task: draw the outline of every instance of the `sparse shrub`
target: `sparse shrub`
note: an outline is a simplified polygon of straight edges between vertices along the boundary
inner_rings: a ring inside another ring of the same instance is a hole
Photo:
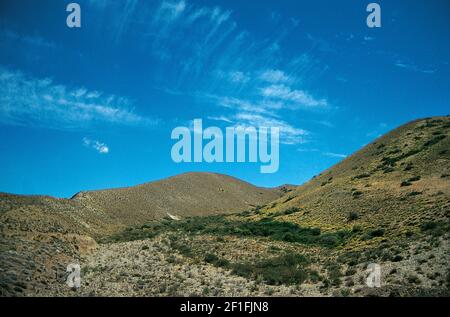
[[[385,167],[383,170],[383,171],[385,174],[390,173],[394,171],[395,171],[395,169],[391,167]]]
[[[349,222],[354,221],[358,219],[359,219],[359,214],[356,212],[352,211],[348,213],[347,217],[347,221]]]
[[[363,193],[360,191],[354,191],[352,194],[353,198],[355,198],[355,199],[360,197]]]
[[[431,222],[426,222],[421,225],[420,227],[421,231],[429,234],[435,237],[440,236],[444,234],[449,231],[449,224],[443,221],[429,221]]]
[[[410,186],[413,184],[411,182],[407,181],[402,181],[400,185],[402,187]]]
[[[303,283],[308,277],[308,274],[304,267],[309,263],[308,259],[302,255],[298,254],[286,254],[286,255],[265,260],[259,261],[253,264],[249,263],[237,263],[231,265],[233,273],[248,278],[257,279],[259,275],[268,285],[275,285],[286,284],[286,285]]]
[[[446,281],[446,285],[449,290],[450,288],[450,269],[447,270]]]
[[[414,176],[410,178],[406,181],[413,182],[420,180],[422,178],[419,176]]]
[[[341,284],[341,280],[342,274],[339,265],[335,264],[332,264],[327,267],[327,269],[328,275],[332,286],[340,286]]]
[[[345,273],[346,276],[351,276],[355,274],[356,274],[356,269],[353,267],[349,267]]]
[[[182,255],[187,256],[191,256],[192,254],[192,249],[188,246],[184,244],[180,245],[177,245],[176,248]]]
[[[345,282],[345,286],[347,287],[351,287],[355,285],[355,284],[352,278],[347,278]]]
[[[342,297],[346,297],[350,296],[351,292],[350,289],[346,288],[342,289],[341,290],[341,295]]]
[[[309,273],[309,278],[312,283],[317,283],[321,278],[319,274],[316,270],[311,270]]]
[[[282,202],[284,203],[288,202],[295,198],[297,196],[291,196],[287,198]]]
[[[353,178],[358,179],[368,178],[372,175],[369,173],[363,173],[358,175],[357,175]]]
[[[372,229],[374,230],[370,230],[364,237],[363,235],[363,240],[369,240],[376,237],[380,237],[384,235],[384,229]]]
[[[239,214],[239,215],[243,217],[247,217],[251,215],[252,214],[251,211],[247,211],[249,210],[245,211],[244,211]]]
[[[410,162],[408,162],[404,168],[404,171],[408,171],[412,169],[413,168],[413,164]]]
[[[174,255],[171,255],[165,260],[169,263],[175,263],[176,261],[176,259]]]
[[[407,277],[407,281],[412,284],[420,284],[421,282],[421,281],[417,275],[410,273]]]
[[[424,144],[424,147],[432,146],[432,145],[436,144],[442,140],[447,136],[443,135],[439,135],[437,136],[436,136],[432,138]]]
[[[229,261],[225,259],[221,259],[216,256],[215,254],[209,253],[207,254],[206,254],[204,259],[205,261],[206,262],[214,265],[220,267],[226,267],[229,265]]]
[[[288,215],[299,212],[300,210],[300,208],[296,207],[290,207],[290,208],[272,214],[272,217],[276,217],[281,216]]]

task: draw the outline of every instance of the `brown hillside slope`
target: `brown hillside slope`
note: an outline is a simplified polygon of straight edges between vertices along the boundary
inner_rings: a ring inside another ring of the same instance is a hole
[[[449,215],[450,207],[449,199],[450,195],[450,117],[446,116],[413,121],[396,129],[374,141],[344,160],[282,198],[269,205],[263,210],[263,214],[277,212],[291,208],[298,208],[299,212],[284,216],[283,220],[297,223],[303,226],[313,226],[328,230],[350,228],[356,225],[372,228],[383,228],[393,234],[400,235],[410,231],[416,232],[420,224],[427,221],[446,220]]]
[[[0,193],[0,295],[43,294],[51,287],[65,287],[66,267],[68,263],[78,263],[82,257],[92,252],[97,246],[95,239],[117,232],[129,226],[167,217],[168,213],[181,218],[193,215],[204,215],[242,211],[278,198],[289,190],[260,188],[232,177],[209,173],[188,173],[163,180],[133,187],[100,191],[82,192],[71,199],[58,199],[46,196],[31,196]]]
[[[84,264],[89,273],[86,277],[87,289],[81,290],[82,294],[114,295],[123,294],[164,296],[169,295],[185,296],[204,293],[206,288],[214,296],[257,296],[264,295],[287,296],[448,296],[450,289],[449,252],[450,182],[450,117],[436,117],[408,123],[385,135],[305,184],[290,191],[278,200],[242,213],[208,217],[193,217],[176,221],[165,220],[134,227],[102,240],[98,252],[88,257]],[[380,266],[380,287],[370,287],[367,283],[367,269],[371,263]],[[143,285],[131,277],[118,283],[110,283],[111,272],[117,276],[130,272],[149,282]],[[147,254],[138,260],[126,264],[121,258],[130,258],[141,252]],[[97,267],[108,267],[104,274],[98,272]]]
[[[71,199],[83,205],[100,210],[114,218],[120,219],[121,223],[128,225],[137,225],[151,220],[160,219],[171,215],[176,217],[195,216],[229,213],[246,210],[250,208],[270,202],[278,198],[284,193],[282,189],[271,189],[257,187],[238,179],[224,175],[212,173],[186,173],[173,177],[132,187],[96,191],[80,192]]]

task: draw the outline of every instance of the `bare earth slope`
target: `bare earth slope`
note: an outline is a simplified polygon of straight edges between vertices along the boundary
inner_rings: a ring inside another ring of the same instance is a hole
[[[269,202],[280,197],[284,193],[279,189],[272,189],[256,187],[248,183],[229,176],[212,173],[186,173],[173,177],[132,187],[107,190],[80,192],[71,199],[81,204],[101,210],[115,218],[120,219],[121,223],[132,225],[141,224],[147,221],[164,218],[170,215],[178,217],[211,215],[241,211]]]
[[[287,190],[259,188],[250,184],[228,176],[210,173],[188,173],[162,180],[133,187],[99,191],[81,192],[71,199],[58,199],[46,196],[29,196],[0,193],[0,295],[47,294],[48,289],[64,286],[67,264],[74,262],[80,262],[80,258],[92,252],[97,246],[95,240],[109,234],[113,234],[130,226],[164,218],[170,215],[179,218],[196,215],[207,215],[240,211],[269,202],[281,196]]]
[[[450,296],[450,246],[449,242],[450,192],[450,116],[418,120],[402,126],[376,140],[340,163],[274,201],[239,214],[193,218],[177,221],[166,220],[134,227],[101,241],[100,250],[84,259],[86,286],[78,291],[82,294],[157,296],[221,295],[244,296],[250,295],[319,296]],[[380,265],[381,287],[369,287],[366,283],[368,266],[372,263]]]
[[[276,201],[265,209],[270,213],[290,208],[298,208],[303,210],[285,219],[302,225],[317,226],[328,230],[352,226],[356,224],[375,228],[380,226],[399,235],[409,230],[415,231],[421,222],[445,219],[449,216],[450,178],[450,117],[435,117],[429,119],[413,121],[396,129],[374,141],[344,160],[290,193],[287,197]],[[349,217],[355,218],[349,222]]]
[[[70,200],[57,200],[49,197],[0,195],[0,295],[82,295],[165,296],[216,295],[353,296],[369,295],[390,296],[449,296],[450,292],[450,224],[450,116],[418,120],[402,126],[378,139],[300,187],[283,186],[275,190],[261,189],[227,176],[212,174],[184,174],[165,180],[129,188],[80,193]],[[82,266],[82,287],[75,292],[64,285],[66,264],[75,261]],[[371,262],[381,266],[381,287],[370,288],[366,285],[367,267]]]

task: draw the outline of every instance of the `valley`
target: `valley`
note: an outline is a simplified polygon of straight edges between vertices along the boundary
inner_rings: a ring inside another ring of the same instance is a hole
[[[299,187],[287,185],[272,189],[260,188],[228,176],[209,173],[190,173],[133,187],[90,192],[80,192],[71,199],[58,199],[41,196],[0,195],[1,250],[0,292],[2,296],[307,296],[449,296],[450,278],[450,224],[450,116],[417,120],[406,124],[377,139],[352,155]],[[71,289],[64,283],[67,277],[66,266],[74,262],[81,265],[81,288]],[[379,264],[381,268],[381,287],[369,287],[366,282],[369,263]]]

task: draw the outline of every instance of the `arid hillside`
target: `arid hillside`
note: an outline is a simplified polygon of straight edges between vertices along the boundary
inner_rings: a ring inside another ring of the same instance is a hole
[[[165,217],[177,217],[200,216],[238,212],[275,200],[284,194],[282,188],[271,189],[257,187],[235,178],[229,176],[211,173],[187,173],[165,179],[132,187],[97,191],[80,192],[71,199],[82,205],[100,210],[128,225],[138,225],[150,220],[161,219]]]
[[[272,201],[290,190],[284,187],[274,189],[260,188],[243,181],[228,176],[210,173],[188,173],[166,179],[133,187],[100,191],[80,192],[71,199],[58,199],[46,196],[31,196],[0,193],[0,295],[33,293],[38,294],[45,293],[47,289],[61,284],[66,274],[65,270],[68,263],[79,262],[80,258],[96,248],[98,239],[119,232],[132,225],[137,225],[165,218],[176,219],[197,215],[226,214],[245,210]]]
[[[124,294],[143,296],[148,295],[227,295],[236,296],[259,295],[308,296],[448,296],[450,284],[449,258],[450,176],[450,117],[435,117],[415,121],[402,126],[376,140],[351,156],[273,202],[237,214],[182,219],[178,221],[167,220],[144,224],[100,240],[100,251],[85,260],[87,288],[81,294],[113,295]],[[380,266],[381,287],[369,287],[366,283],[368,266],[372,263]],[[118,258],[119,253],[127,259],[133,257],[139,260],[132,262]],[[152,262],[155,266],[150,270],[146,269]]]
[[[2,295],[120,296],[257,296],[261,295],[310,296],[449,296],[450,292],[450,224],[450,116],[418,120],[399,127],[299,187],[283,186],[273,190],[259,188],[227,176],[205,173],[184,174],[160,181],[129,188],[79,193],[69,200],[35,196],[17,196],[4,194],[0,196],[1,237],[0,244],[0,290]],[[66,286],[66,265],[72,262],[81,263],[82,285],[76,291]],[[379,265],[381,274],[381,287],[368,287],[367,270],[370,264]]]
[[[450,179],[450,117],[436,117],[428,119],[415,121],[402,126],[381,137],[341,162],[322,173],[282,198],[266,206],[262,211],[264,215],[291,208],[298,209],[295,213],[283,217],[284,220],[303,225],[320,227],[325,230],[341,229],[355,225],[377,228],[382,227],[389,233],[400,235],[409,231],[416,232],[419,224],[425,221],[433,221],[446,220],[449,215]]]

